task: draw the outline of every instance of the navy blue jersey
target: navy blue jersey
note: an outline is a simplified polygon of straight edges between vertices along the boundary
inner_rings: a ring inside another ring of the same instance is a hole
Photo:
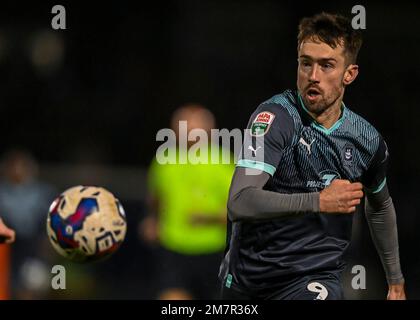
[[[386,183],[386,168],[388,157],[386,144],[376,129],[364,119],[350,110],[343,103],[341,117],[331,128],[327,129],[316,122],[308,113],[297,91],[286,90],[261,104],[252,115],[248,124],[248,130],[237,166],[262,170],[272,175],[264,189],[281,193],[296,193],[319,192],[337,178],[363,183],[366,192],[378,193]],[[272,290],[285,285],[294,278],[310,274],[326,272],[340,272],[344,267],[343,254],[350,241],[353,214],[334,214],[308,213],[303,215],[268,220],[233,222],[227,254],[222,265],[220,276],[229,286],[258,291]]]

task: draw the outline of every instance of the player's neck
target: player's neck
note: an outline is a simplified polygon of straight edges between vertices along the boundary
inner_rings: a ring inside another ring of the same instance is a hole
[[[340,118],[343,110],[342,105],[342,99],[340,98],[335,101],[335,103],[321,113],[320,114],[310,113],[311,115],[317,123],[321,125],[325,128],[328,129],[332,127]]]

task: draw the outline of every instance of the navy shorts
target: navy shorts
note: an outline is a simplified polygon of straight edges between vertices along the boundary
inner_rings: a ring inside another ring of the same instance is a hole
[[[264,293],[264,295],[248,292],[245,290],[234,287],[229,288],[224,284],[221,289],[221,299],[226,300],[243,300],[256,299],[279,300],[340,300],[344,299],[343,290],[339,276],[333,273],[326,273],[328,274],[309,275],[300,277],[296,279],[280,289],[276,289],[269,293]]]

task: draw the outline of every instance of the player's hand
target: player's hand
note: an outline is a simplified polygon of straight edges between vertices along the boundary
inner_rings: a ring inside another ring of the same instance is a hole
[[[360,200],[363,196],[363,188],[362,184],[357,182],[353,183],[347,180],[335,179],[330,185],[320,192],[320,211],[326,213],[352,213],[356,211],[356,206],[360,204]]]
[[[404,284],[397,284],[395,285],[389,285],[388,295],[387,296],[387,300],[406,300],[405,290],[404,288]]]
[[[0,243],[4,243],[9,244],[13,243],[15,240],[15,231],[7,227],[3,222],[1,218],[0,219]]]

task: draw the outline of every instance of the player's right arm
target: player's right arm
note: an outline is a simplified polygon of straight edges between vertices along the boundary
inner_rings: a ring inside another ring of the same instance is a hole
[[[356,206],[360,203],[360,199],[363,195],[362,188],[360,183],[351,183],[347,180],[334,180],[331,184],[321,192],[305,193],[285,194],[262,189],[271,177],[268,173],[254,169],[247,169],[239,167],[235,171],[230,189],[228,205],[229,213],[229,217],[232,221],[247,220],[259,220],[286,217],[308,213],[341,213],[345,214],[352,213],[356,210]],[[250,170],[254,170],[254,175],[249,175]]]
[[[284,150],[291,144],[294,133],[294,126],[293,119],[285,108],[274,104],[263,104],[252,115],[248,125],[249,130],[245,136],[243,148],[233,177],[229,194],[228,207],[229,218],[233,221],[248,220],[259,220],[285,217],[313,212],[334,213],[353,213],[363,195],[361,183],[351,183],[346,180],[334,180],[329,186],[320,192],[286,194],[265,190],[264,187],[274,174],[282,157]]]
[[[1,218],[0,219],[0,243],[4,243],[9,244],[13,243],[15,240],[15,231],[7,227],[3,222]]]

